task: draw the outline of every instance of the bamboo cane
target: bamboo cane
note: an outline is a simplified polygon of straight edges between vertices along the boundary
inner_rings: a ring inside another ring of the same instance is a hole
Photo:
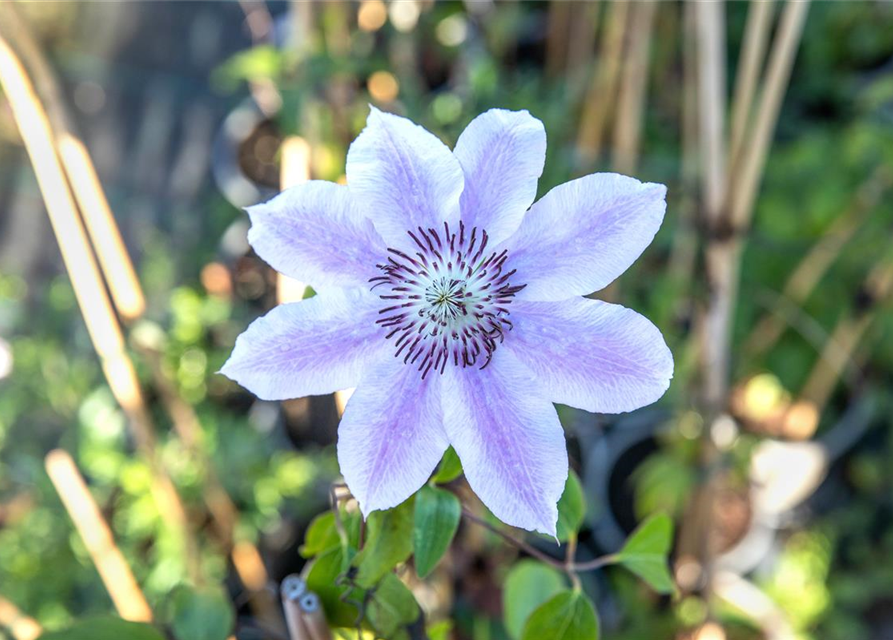
[[[281,164],[280,173],[280,189],[284,190],[310,180],[311,147],[305,139],[297,136],[291,136],[283,141],[280,151]],[[302,299],[306,290],[306,284],[298,280],[280,273],[277,277],[277,301],[281,303],[298,301]]]
[[[623,46],[626,34],[630,2],[612,2],[609,7],[604,36],[600,49],[598,65],[593,75],[592,82],[585,101],[577,143],[578,152],[585,168],[596,161],[601,152],[603,138],[611,112],[611,107],[616,99],[617,86],[621,67]]]
[[[785,283],[781,295],[792,303],[801,304],[808,298],[845,246],[852,238],[872,210],[893,184],[893,176],[887,167],[881,166],[858,188],[849,206],[831,225],[821,238],[800,261]],[[771,349],[781,336],[787,324],[786,320],[777,313],[769,313],[762,317],[751,331],[743,350],[751,358],[756,358]]]
[[[572,13],[572,2],[552,1],[548,6],[545,66],[546,75],[551,78],[559,76],[566,68],[566,61],[568,52]]]
[[[115,543],[112,532],[70,455],[66,452],[58,449],[49,453],[46,458],[46,469],[88,552],[119,614],[126,620],[148,622],[152,620],[152,612],[125,558]]]
[[[889,256],[871,270],[860,293],[860,307],[853,316],[845,317],[838,322],[801,392],[801,398],[814,404],[819,412],[824,408],[860,342],[877,316],[879,306],[888,299],[893,291],[893,256]]]
[[[11,602],[1,597],[0,598],[0,627],[6,627],[14,640],[35,640],[42,634],[42,627],[37,621],[23,613]]]
[[[54,135],[54,144],[65,171],[69,176],[76,200],[101,266],[106,277],[115,307],[125,320],[132,321],[145,311],[145,299],[133,266],[100,183],[92,160],[85,146],[76,134],[66,111],[55,76],[26,24],[13,3],[1,2],[0,9],[2,31],[15,45],[29,65],[38,91],[43,97],[43,103]]]
[[[91,237],[101,259],[100,264],[113,294],[117,289],[112,285],[117,274],[136,274],[124,245],[86,148],[73,133],[56,78],[24,21],[12,9],[10,14],[16,31],[16,40],[34,69],[56,128],[56,145],[76,192],[78,184],[86,183],[90,188],[82,189],[78,201],[89,227],[93,218]],[[233,562],[238,574],[247,578],[246,588],[262,593],[268,577],[259,553],[252,543],[244,541],[238,544],[239,554],[233,547],[232,537],[238,518],[237,509],[216,476],[209,461],[204,459],[206,478],[203,496],[226,547],[232,548]],[[109,358],[103,366],[116,398],[137,426],[136,433],[137,439],[143,449],[154,450],[154,426],[145,404],[132,362],[126,354],[120,353]],[[144,351],[176,432],[190,450],[205,458],[200,442],[202,430],[195,412],[163,374],[157,353]],[[134,320],[144,309],[142,288],[134,275],[127,275],[126,286],[117,287],[120,294],[115,304],[122,314]],[[164,476],[152,490],[164,505],[173,502],[173,511],[180,527],[185,526],[186,516],[172,483]],[[272,612],[271,600],[260,603],[252,602],[259,614]],[[187,538],[187,547],[194,550],[189,554],[197,562],[196,545]]]
[[[159,502],[159,511],[171,526],[181,531],[189,549],[197,548],[189,530],[186,511],[170,479],[159,465],[154,448],[154,435],[149,414],[145,407],[132,363],[125,351],[123,336],[104,287],[98,266],[90,249],[86,234],[78,216],[75,202],[55,150],[49,120],[19,59],[4,39],[0,38],[0,80],[32,163],[75,295],[110,388],[127,415],[136,444],[148,459],[153,470],[153,494]],[[197,561],[197,554],[187,552],[187,557]],[[191,567],[197,572],[197,565],[192,562]]]
[[[657,1],[643,1],[635,4],[632,10],[631,27],[623,64],[614,130],[612,165],[617,172],[632,175],[637,167],[640,150],[643,119],[645,104],[652,33],[658,6]]]
[[[736,166],[736,180],[729,192],[728,203],[729,218],[732,228],[739,229],[749,224],[778,117],[801,37],[809,6],[809,0],[789,0],[782,13],[778,32],[773,45],[749,144],[741,150],[740,166]]]
[[[751,115],[753,99],[762,66],[771,26],[774,4],[773,0],[752,0],[749,6],[741,57],[741,63],[736,75],[734,95],[732,103],[729,166],[733,167],[732,176],[744,139],[744,135]]]

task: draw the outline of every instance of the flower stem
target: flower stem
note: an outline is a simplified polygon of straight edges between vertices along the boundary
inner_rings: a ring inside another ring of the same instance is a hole
[[[485,528],[500,537],[505,541],[535,558],[568,574],[575,585],[579,582],[576,573],[584,571],[595,570],[616,562],[616,554],[609,554],[584,563],[577,563],[572,560],[572,555],[570,561],[562,561],[552,557],[506,531],[491,524],[473,513],[463,505],[462,514],[467,520]]]

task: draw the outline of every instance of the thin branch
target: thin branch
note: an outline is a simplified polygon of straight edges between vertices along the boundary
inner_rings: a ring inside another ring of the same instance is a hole
[[[493,525],[472,513],[468,508],[463,505],[462,514],[466,519],[486,529],[500,537],[505,541],[541,561],[569,574],[598,569],[617,561],[617,554],[610,554],[582,563],[562,561],[545,554],[523,540],[519,539],[502,529]]]
[[[576,572],[581,572],[595,570],[605,567],[605,566],[617,563],[619,559],[617,554],[608,554],[592,560],[581,563],[574,563],[569,565],[569,569]]]
[[[563,571],[566,570],[566,564],[563,562],[540,551],[526,542],[513,536],[504,530],[493,525],[481,518],[471,512],[468,508],[463,505],[462,510],[463,516],[468,520],[484,528],[497,535],[510,544],[524,551],[534,557]]]

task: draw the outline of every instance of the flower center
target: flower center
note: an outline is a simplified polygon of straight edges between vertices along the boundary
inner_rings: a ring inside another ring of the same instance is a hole
[[[372,278],[373,288],[385,287],[379,297],[388,304],[379,311],[381,318],[375,322],[390,330],[385,339],[395,339],[396,357],[402,356],[404,363],[416,366],[424,378],[431,370],[444,372],[447,365],[486,367],[499,343],[504,340],[504,331],[512,329],[508,308],[512,299],[525,285],[515,286],[508,281],[516,270],[506,271],[507,251],[487,253],[488,237],[486,231],[473,228],[469,233],[460,221],[458,233],[452,232],[446,222],[442,231],[431,228],[407,232],[418,250],[407,252],[389,247],[388,263],[377,265],[383,275]]]

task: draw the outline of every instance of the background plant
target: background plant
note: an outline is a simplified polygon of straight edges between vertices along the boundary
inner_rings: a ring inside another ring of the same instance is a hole
[[[41,196],[6,101],[1,115],[0,336],[14,368],[0,383],[0,594],[46,629],[121,634],[120,621],[92,619],[115,609],[43,466],[46,452],[59,447],[71,452],[151,608],[158,634],[195,639],[199,627],[225,638],[283,637],[278,604],[242,567],[254,547],[262,553],[266,583],[301,571],[326,604],[330,621],[352,628],[358,615],[382,637],[421,633],[417,613],[423,611],[428,637],[493,638],[550,637],[549,623],[568,614],[591,636],[590,600],[604,638],[888,637],[889,458],[890,290],[889,212],[891,15],[875,3],[818,3],[810,7],[779,113],[744,242],[728,346],[728,399],[709,402],[699,352],[712,298],[706,253],[725,229],[707,224],[716,145],[727,160],[738,123],[758,120],[768,76],[758,72],[750,110],[741,106],[748,47],[762,32],[769,66],[791,5],[771,2],[763,24],[756,4],[729,3],[723,15],[698,15],[694,4],[458,3],[368,3],[227,5],[18,7],[59,84],[63,118],[4,4],[0,30],[25,62],[56,132],[82,134],[135,264],[147,310],[132,317],[116,306],[149,418],[121,405],[91,344],[49,228],[27,222],[45,219]],[[569,540],[555,542],[504,530],[475,503],[449,462],[413,503],[361,525],[338,481],[331,445],[339,405],[330,397],[276,405],[257,403],[216,374],[240,329],[276,302],[276,279],[241,243],[246,225],[231,167],[254,188],[242,197],[259,199],[279,189],[281,161],[296,157],[314,178],[340,179],[347,145],[361,126],[369,103],[404,113],[451,142],[474,115],[492,106],[528,109],[545,122],[551,144],[540,192],[592,169],[616,169],[670,185],[668,220],[649,252],[609,295],[656,320],[677,358],[676,379],[661,407],[612,421],[562,409],[581,489],[569,488],[561,510]],[[773,460],[765,445],[813,440],[831,453],[828,465],[808,447],[780,448],[780,467],[824,480],[771,523],[771,543],[738,582],[696,572],[721,560],[752,522],[756,460]],[[659,566],[669,535],[659,511],[677,522],[672,569],[675,596],[660,596],[642,578],[621,567],[565,572],[566,556],[608,564],[638,525],[663,531],[646,567]],[[159,469],[170,477],[184,507],[192,542],[151,491]],[[33,628],[0,606],[0,632],[19,637]],[[251,124],[228,144],[223,119],[233,111]],[[754,601],[734,597],[753,586],[775,617],[757,617]],[[148,455],[132,426],[151,423],[157,441]],[[725,185],[740,185],[743,176],[725,162]],[[718,115],[722,136],[710,138],[710,117]],[[234,509],[212,499],[221,487]]]

